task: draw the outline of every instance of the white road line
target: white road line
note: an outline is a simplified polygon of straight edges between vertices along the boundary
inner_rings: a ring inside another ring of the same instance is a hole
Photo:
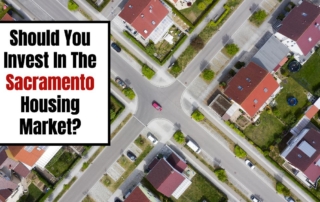
[[[43,11],[50,17],[54,20],[56,20],[48,13],[38,4],[33,0],[30,0]]]

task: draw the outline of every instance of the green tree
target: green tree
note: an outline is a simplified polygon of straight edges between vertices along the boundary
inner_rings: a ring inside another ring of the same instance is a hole
[[[155,75],[155,71],[148,66],[149,65],[143,64],[142,69],[142,74],[148,78],[149,80]]]
[[[78,10],[79,6],[72,0],[69,0],[68,4],[68,8],[70,11],[74,11]]]
[[[170,72],[173,76],[177,77],[180,73],[182,70],[182,68],[177,64],[175,64],[172,68],[171,66]]]
[[[205,80],[210,81],[214,78],[215,73],[210,69],[206,69],[202,72],[202,76]]]
[[[185,138],[184,134],[180,131],[176,131],[173,136],[176,142],[181,143],[179,144],[183,144],[185,142]]]
[[[248,155],[247,154],[240,146],[236,145],[235,144],[234,151],[235,155],[240,158],[244,158]]]
[[[265,10],[261,10],[257,11],[251,16],[249,20],[259,26],[260,25],[261,25],[267,16],[267,14]]]
[[[276,185],[276,190],[279,194],[283,194],[285,196],[289,196],[290,194],[290,190],[280,182],[277,182]]]
[[[212,0],[203,0],[204,3],[208,5],[209,5],[214,1]]]
[[[226,50],[229,55],[233,56],[239,51],[239,47],[235,44],[227,44],[225,47]]]
[[[192,116],[193,119],[197,121],[201,121],[205,118],[203,114],[202,114],[198,109],[194,111],[191,116]]]
[[[110,120],[113,120],[115,117],[116,115],[116,111],[115,113],[114,109],[111,108],[110,111]]]
[[[296,122],[296,118],[294,114],[291,112],[290,112],[286,114],[284,118],[284,122],[289,126],[291,126]]]
[[[199,35],[193,39],[190,45],[197,51],[200,51],[205,45],[205,44],[201,37]]]
[[[148,55],[152,55],[150,56],[154,55],[154,54],[156,50],[153,42],[150,42],[146,47],[146,53],[147,51]]]
[[[227,182],[228,178],[227,179],[227,175],[224,169],[220,168],[219,168],[214,171],[214,172],[218,179],[223,182]]]
[[[122,91],[126,97],[127,97],[131,100],[133,100],[135,98],[135,94],[133,90],[130,88],[126,88],[122,90]]]
[[[281,115],[281,113],[278,108],[274,107],[272,110],[272,112],[276,117],[280,117]]]
[[[204,2],[200,2],[197,6],[199,10],[203,11],[204,10],[206,9],[206,4]]]

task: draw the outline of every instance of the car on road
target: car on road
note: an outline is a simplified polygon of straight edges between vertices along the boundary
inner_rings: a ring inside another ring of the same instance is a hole
[[[250,199],[254,202],[261,202],[256,196],[252,195],[251,194]]]
[[[118,198],[115,198],[114,202],[121,202],[123,201]]]
[[[162,111],[162,106],[161,108],[160,104],[155,101],[154,102],[153,100],[152,105],[156,110],[161,111]]]
[[[156,137],[152,134],[150,132],[147,134],[147,138],[155,145],[159,142],[158,141]]]
[[[115,79],[115,80],[117,84],[123,88],[126,88],[127,86],[123,80],[118,77]]]
[[[251,169],[254,169],[255,167],[250,160],[246,159],[245,162]]]
[[[295,202],[295,201],[292,197],[288,196],[285,197],[286,201],[291,202]]]
[[[112,41],[111,46],[115,51],[120,52],[121,52],[121,48],[115,43],[113,42]]]
[[[128,149],[127,154],[128,158],[133,161],[135,161],[137,157],[136,156],[134,153],[129,150]]]

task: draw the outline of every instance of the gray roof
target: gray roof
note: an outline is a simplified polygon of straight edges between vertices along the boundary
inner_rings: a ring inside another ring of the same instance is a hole
[[[268,41],[264,44],[258,52],[253,56],[252,61],[253,62],[262,67],[266,69],[270,72],[272,72],[277,66],[287,55],[289,53],[289,49],[283,44],[274,36],[271,36]]]

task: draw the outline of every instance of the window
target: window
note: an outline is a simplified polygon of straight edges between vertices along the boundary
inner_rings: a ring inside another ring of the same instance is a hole
[[[242,91],[243,89],[243,87],[242,86],[238,86],[238,89]]]
[[[148,33],[147,30],[143,30],[145,31],[143,32],[147,34]]]
[[[25,148],[24,149],[29,152],[33,152],[32,151],[34,148],[34,146],[25,146]]]
[[[308,39],[310,43],[312,40],[312,38],[310,37]]]
[[[47,146],[38,146],[37,150],[44,150],[46,147]]]
[[[268,89],[266,88],[264,88],[264,92],[268,92]]]
[[[152,21],[152,24],[155,25],[155,21]]]
[[[303,11],[302,16],[307,16],[307,13],[304,13]]]
[[[246,80],[246,81],[251,82],[251,79],[247,77]]]
[[[302,157],[299,153],[298,156],[300,159]]]
[[[256,99],[254,99],[254,103],[257,104],[258,102],[258,100]]]

